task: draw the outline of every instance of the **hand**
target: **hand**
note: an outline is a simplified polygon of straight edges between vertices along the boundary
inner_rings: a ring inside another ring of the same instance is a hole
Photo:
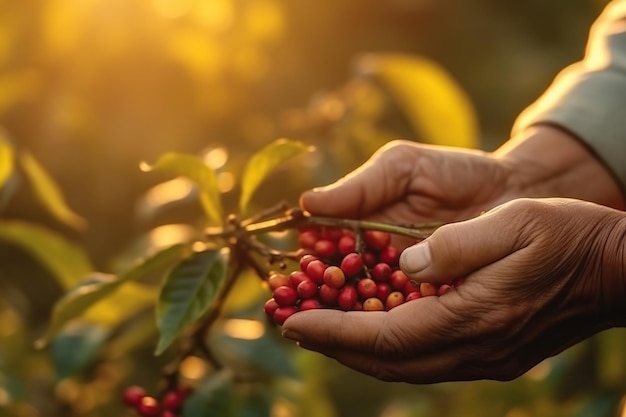
[[[512,199],[522,197],[567,197],[587,200],[622,209],[626,207],[621,189],[609,172],[578,140],[561,130],[548,126],[537,126],[526,130],[493,153],[456,148],[431,146],[405,141],[393,141],[374,154],[366,164],[343,179],[327,187],[303,193],[300,206],[314,214],[337,217],[364,218],[391,223],[415,223],[437,221],[448,222],[468,219]]]
[[[483,379],[507,380],[517,377],[547,357],[554,355],[598,331],[615,326],[624,326],[626,319],[626,284],[624,270],[626,219],[623,212],[590,203],[564,199],[520,199],[500,206],[475,219],[443,226],[423,242],[403,252],[400,267],[414,279],[421,282],[442,283],[465,277],[463,284],[439,297],[426,297],[403,304],[387,312],[343,312],[335,310],[313,310],[295,313],[283,325],[284,336],[297,341],[302,347],[320,352],[350,367],[383,380],[417,383]]]

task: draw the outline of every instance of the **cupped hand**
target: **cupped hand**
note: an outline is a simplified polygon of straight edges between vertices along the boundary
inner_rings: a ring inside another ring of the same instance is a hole
[[[591,203],[565,199],[519,199],[502,205],[474,219],[443,226],[423,242],[406,250],[401,257],[401,268],[414,279],[421,282],[443,283],[465,278],[463,284],[439,297],[426,297],[405,303],[387,312],[344,312],[333,310],[302,311],[293,315],[283,325],[283,336],[298,341],[302,347],[320,352],[350,367],[383,380],[416,383],[483,379],[508,380],[517,377],[541,361],[601,330],[615,326],[623,326],[626,321],[626,284],[624,272],[624,240],[626,224],[623,212]]]

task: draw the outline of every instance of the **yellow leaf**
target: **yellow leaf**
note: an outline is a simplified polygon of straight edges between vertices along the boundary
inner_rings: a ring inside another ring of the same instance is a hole
[[[360,73],[379,79],[383,85],[391,94],[405,113],[418,137],[418,141],[439,145],[466,147],[477,147],[478,125],[473,105],[465,93],[447,71],[433,61],[421,57],[403,54],[367,54],[357,62],[357,69]]]

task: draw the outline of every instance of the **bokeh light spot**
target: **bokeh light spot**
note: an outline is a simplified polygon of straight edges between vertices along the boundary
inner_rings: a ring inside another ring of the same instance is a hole
[[[160,16],[167,19],[173,19],[182,17],[189,13],[192,8],[193,4],[193,0],[153,0],[153,7],[156,13]]]
[[[228,152],[226,148],[222,147],[216,147],[206,152],[203,158],[204,162],[210,167],[215,170],[222,168],[226,163],[228,159]]]
[[[265,332],[265,327],[263,323],[257,320],[237,319],[228,319],[224,325],[224,332],[229,336],[233,338],[248,340],[254,340],[262,337]]]

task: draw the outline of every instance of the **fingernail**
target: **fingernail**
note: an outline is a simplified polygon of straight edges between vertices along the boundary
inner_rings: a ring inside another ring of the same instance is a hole
[[[400,259],[400,265],[403,270],[408,273],[414,274],[419,272],[426,268],[431,262],[431,255],[428,242],[424,241],[405,249],[402,253]]]
[[[286,329],[281,333],[283,337],[297,342],[301,342],[304,339],[302,335],[296,331],[290,329]]]

